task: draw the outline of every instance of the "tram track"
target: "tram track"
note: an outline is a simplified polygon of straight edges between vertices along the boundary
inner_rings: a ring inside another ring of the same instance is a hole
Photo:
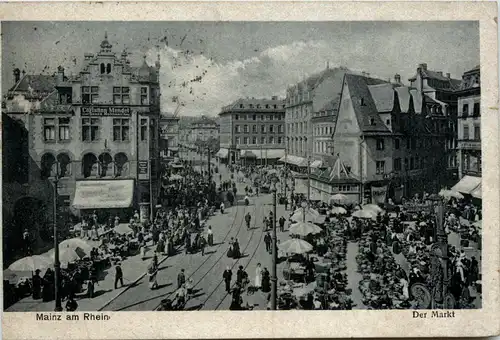
[[[264,233],[263,229],[259,228],[255,228],[257,222],[257,218],[254,218],[253,226],[252,231],[244,248],[242,253],[243,255],[252,242],[256,229],[260,229],[260,236],[257,245],[251,255],[248,256],[248,261],[244,268],[246,269],[255,255],[261,241]],[[224,283],[224,279],[219,280],[217,285],[211,292],[203,302],[200,308],[202,308],[210,299],[213,295],[220,287]],[[225,292],[222,298],[219,302],[214,310],[217,310],[222,304],[228,295],[229,293]],[[239,258],[238,260],[234,262],[230,268],[232,270],[237,266],[242,263],[243,258]],[[263,209],[263,206],[259,206],[259,211]]]
[[[220,243],[217,246],[216,251],[212,254],[216,254],[218,249],[225,243],[228,237],[233,230],[237,223],[236,222],[239,216],[239,212],[238,205],[236,211],[231,226]],[[212,257],[214,255],[210,254],[206,258],[186,279],[186,281],[193,277]],[[193,288],[196,287],[220,260],[224,256],[224,252],[215,262],[203,276],[194,284]],[[239,226],[236,236],[240,233],[244,220],[243,218]],[[167,299],[175,293],[175,290],[165,296],[164,299]],[[158,310],[161,306],[161,302],[153,309],[154,310]],[[243,214],[247,213],[246,212],[246,207],[243,208]]]

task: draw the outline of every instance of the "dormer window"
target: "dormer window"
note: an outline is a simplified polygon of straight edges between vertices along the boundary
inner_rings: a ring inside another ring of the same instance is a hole
[[[365,98],[360,98],[360,106],[366,106],[364,99]]]
[[[375,119],[374,118],[370,118],[370,125],[374,126],[375,124]]]
[[[100,66],[100,72],[101,74],[105,74],[106,68],[104,63],[101,63]]]
[[[111,73],[111,65],[109,62],[106,67],[106,73],[109,74]]]
[[[240,108],[243,108],[244,107],[243,104],[240,104]]]

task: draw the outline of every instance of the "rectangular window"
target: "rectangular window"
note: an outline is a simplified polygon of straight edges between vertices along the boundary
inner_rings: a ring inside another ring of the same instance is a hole
[[[394,171],[401,171],[401,166],[402,166],[401,162],[401,158],[398,158],[394,159]]]
[[[414,159],[412,156],[410,159],[410,170],[413,170],[415,165],[414,163]]]
[[[376,149],[379,150],[384,150],[384,139],[377,139],[376,144]]]
[[[65,141],[70,140],[70,118],[68,117],[60,117],[62,118],[58,118],[59,130],[59,140],[61,141]]]
[[[469,107],[468,104],[463,104],[462,111],[462,117],[464,117],[464,118],[468,116]]]
[[[481,130],[479,125],[475,125],[474,128],[474,139],[477,140],[481,140]]]
[[[56,136],[55,135],[56,130],[55,123],[55,118],[48,118],[44,119],[44,137],[45,141],[55,141]]]
[[[82,98],[82,102],[83,104],[87,104],[91,103],[90,91],[90,87],[88,86],[85,86],[81,87]]]
[[[129,119],[113,119],[113,140],[116,141],[128,141],[129,139]]]
[[[409,162],[408,158],[405,158],[404,161],[404,165],[405,171],[409,170]]]
[[[130,92],[130,88],[128,87],[113,87],[113,103],[116,104],[130,104],[130,98],[129,94]],[[145,87],[146,91],[146,98],[147,96],[147,87]],[[142,97],[142,89],[144,88],[141,88],[141,99]]]
[[[235,120],[239,120],[239,115],[235,115]]]
[[[272,137],[269,137],[269,144],[274,144],[274,137],[270,136]]]
[[[265,137],[261,137],[261,144],[266,144],[266,142]]]
[[[82,140],[88,142],[95,141],[99,139],[99,130],[100,120],[97,118],[83,118],[82,121]]]
[[[239,145],[240,143],[240,137],[236,137],[235,140],[235,144]]]
[[[140,136],[141,141],[146,141],[147,139],[147,132],[148,128],[147,123],[147,119],[141,119],[140,122],[140,130],[141,138]]]
[[[141,87],[141,105],[148,105],[148,87]]]
[[[257,138],[256,137],[252,137],[252,144],[257,144]]]
[[[274,125],[270,125],[269,128],[269,132],[272,133],[274,132]]]
[[[249,132],[248,127],[248,125],[244,125],[244,133],[248,133]]]
[[[463,139],[465,140],[469,140],[469,125],[468,127],[467,125],[463,127]]]
[[[244,144],[247,145],[248,143],[248,137],[244,137]]]
[[[254,120],[256,120],[256,116],[255,114],[252,116],[252,120],[256,121]]]
[[[400,141],[397,137],[395,140],[395,149],[399,149],[400,147]]]
[[[252,133],[257,133],[257,127],[258,126],[254,125],[252,127]]]
[[[265,125],[261,125],[261,133],[266,133],[266,126]]]
[[[91,102],[94,104],[99,102],[99,87],[97,86],[92,86],[91,89]]]
[[[263,120],[265,119],[265,115],[260,115],[260,119]]]
[[[376,174],[384,174],[385,172],[385,161],[376,161]]]
[[[474,102],[473,111],[473,116],[476,117],[480,116],[480,103],[476,102],[475,104]]]
[[[283,142],[282,137],[278,137],[278,144],[282,144]]]
[[[240,133],[241,131],[240,130],[240,126],[239,125],[235,125],[235,133]]]
[[[269,120],[273,120],[274,118],[273,114],[272,116],[271,114],[269,117]]]

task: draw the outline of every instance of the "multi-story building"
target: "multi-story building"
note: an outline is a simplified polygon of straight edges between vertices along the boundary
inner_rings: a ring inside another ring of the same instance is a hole
[[[319,165],[322,160],[318,153],[313,151],[315,146],[312,122],[315,113],[325,112],[332,112],[328,108],[328,103],[337,98],[342,90],[342,84],[343,76],[348,70],[344,68],[337,68],[329,69],[328,64],[326,69],[287,89],[286,100],[285,102],[286,106],[285,124],[286,128],[286,144],[287,154],[291,156],[287,161],[292,167],[306,169],[308,161],[312,164],[316,160],[315,165]],[[327,123],[334,120],[332,115],[327,113],[326,118],[317,120],[327,120],[319,125],[328,125],[328,132],[332,123]],[[322,134],[316,142],[321,143],[319,147],[326,146],[326,134]],[[307,159],[315,153],[318,157],[314,159]]]
[[[481,178],[482,174],[481,155],[481,130],[480,97],[480,69],[477,65],[475,68],[464,73],[462,78],[462,82],[459,89],[456,93],[458,96],[458,106],[459,110],[458,119],[458,165],[460,181],[454,186],[454,190],[470,195],[476,198],[481,198]]]
[[[311,164],[311,168],[320,168],[327,164],[327,160],[332,156],[333,148],[333,135],[335,128],[336,120],[336,116],[338,112],[338,107],[339,103],[338,98],[327,103],[325,107],[314,113],[311,121],[313,132],[313,151],[312,155],[315,160]]]
[[[216,122],[212,119],[204,115],[203,114],[200,118],[192,122],[190,127],[189,144],[194,148],[196,148],[196,142],[206,142],[212,139],[218,139],[219,135],[219,127]]]
[[[219,114],[220,128],[220,144],[221,148],[216,156],[224,160],[228,158],[232,164],[240,160],[249,163],[265,164],[269,162],[274,162],[285,155],[285,105],[283,100],[275,96],[270,99],[261,99],[249,98],[239,99],[227,106],[222,108]]]
[[[434,192],[440,186],[435,175],[442,165],[439,161],[445,149],[445,133],[434,128],[432,121],[428,116],[428,108],[424,105],[421,93],[415,89],[401,85],[398,79],[393,83],[363,76],[346,73],[344,77],[336,123],[333,136],[335,160],[334,165],[324,170],[318,170],[312,176],[311,187],[327,196],[338,193],[346,194],[352,202],[383,202],[387,196],[398,202],[403,196],[410,197],[417,193],[421,196],[425,192]]]
[[[159,88],[158,75],[160,64],[151,67],[144,61],[140,67],[131,67],[126,51],[117,57],[106,35],[97,54],[85,53],[83,69],[74,77],[66,77],[63,67],[59,67],[55,77],[25,75],[19,79],[7,96],[5,112],[13,116],[20,116],[19,109],[23,109],[22,118],[28,131],[31,157],[40,168],[42,177],[50,180],[59,177],[58,193],[65,203],[77,211],[90,209],[105,213],[107,209],[120,208],[116,213],[125,213],[126,208],[141,206],[141,216],[147,218],[149,208],[155,204],[157,188],[156,184],[159,153]]]
[[[416,75],[409,79],[411,86],[421,93],[425,104],[430,110],[427,111],[434,124],[434,128],[441,132],[445,131],[446,139],[446,151],[443,156],[446,160],[445,167],[447,171],[441,181],[444,184],[456,183],[458,179],[458,166],[456,150],[458,141],[457,114],[457,97],[456,90],[460,87],[461,80],[451,78],[450,72],[443,76],[443,72],[429,70],[425,62],[417,66]]]
[[[160,117],[160,153],[162,158],[166,158],[170,159],[178,156],[179,152],[179,118],[172,114],[162,113]]]

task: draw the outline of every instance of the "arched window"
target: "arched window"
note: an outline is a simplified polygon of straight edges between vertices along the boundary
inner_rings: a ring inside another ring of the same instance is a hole
[[[59,176],[62,177],[67,177],[72,174],[71,173],[71,168],[70,166],[71,160],[67,153],[62,153],[57,156],[57,160],[59,169]]]
[[[47,153],[42,156],[41,161],[41,177],[45,179],[50,177],[54,174],[54,170],[53,172],[56,163],[56,159],[55,158],[52,154],[48,153]]]
[[[96,176],[98,172],[98,162],[97,158],[94,154],[90,153],[84,155],[82,162],[82,173],[85,179],[91,176]]]
[[[108,176],[113,173],[112,172],[112,165],[113,161],[112,158],[109,153],[102,153],[99,157],[99,166],[100,164],[99,171],[100,169],[99,174],[100,177],[104,177]]]
[[[115,177],[122,177],[127,176],[129,172],[128,161],[128,157],[123,153],[119,153],[114,156],[115,167]]]
[[[106,67],[106,73],[109,74],[111,73],[111,65],[109,62]]]
[[[100,65],[100,73],[103,74],[105,73],[105,65],[106,64],[102,63]]]

